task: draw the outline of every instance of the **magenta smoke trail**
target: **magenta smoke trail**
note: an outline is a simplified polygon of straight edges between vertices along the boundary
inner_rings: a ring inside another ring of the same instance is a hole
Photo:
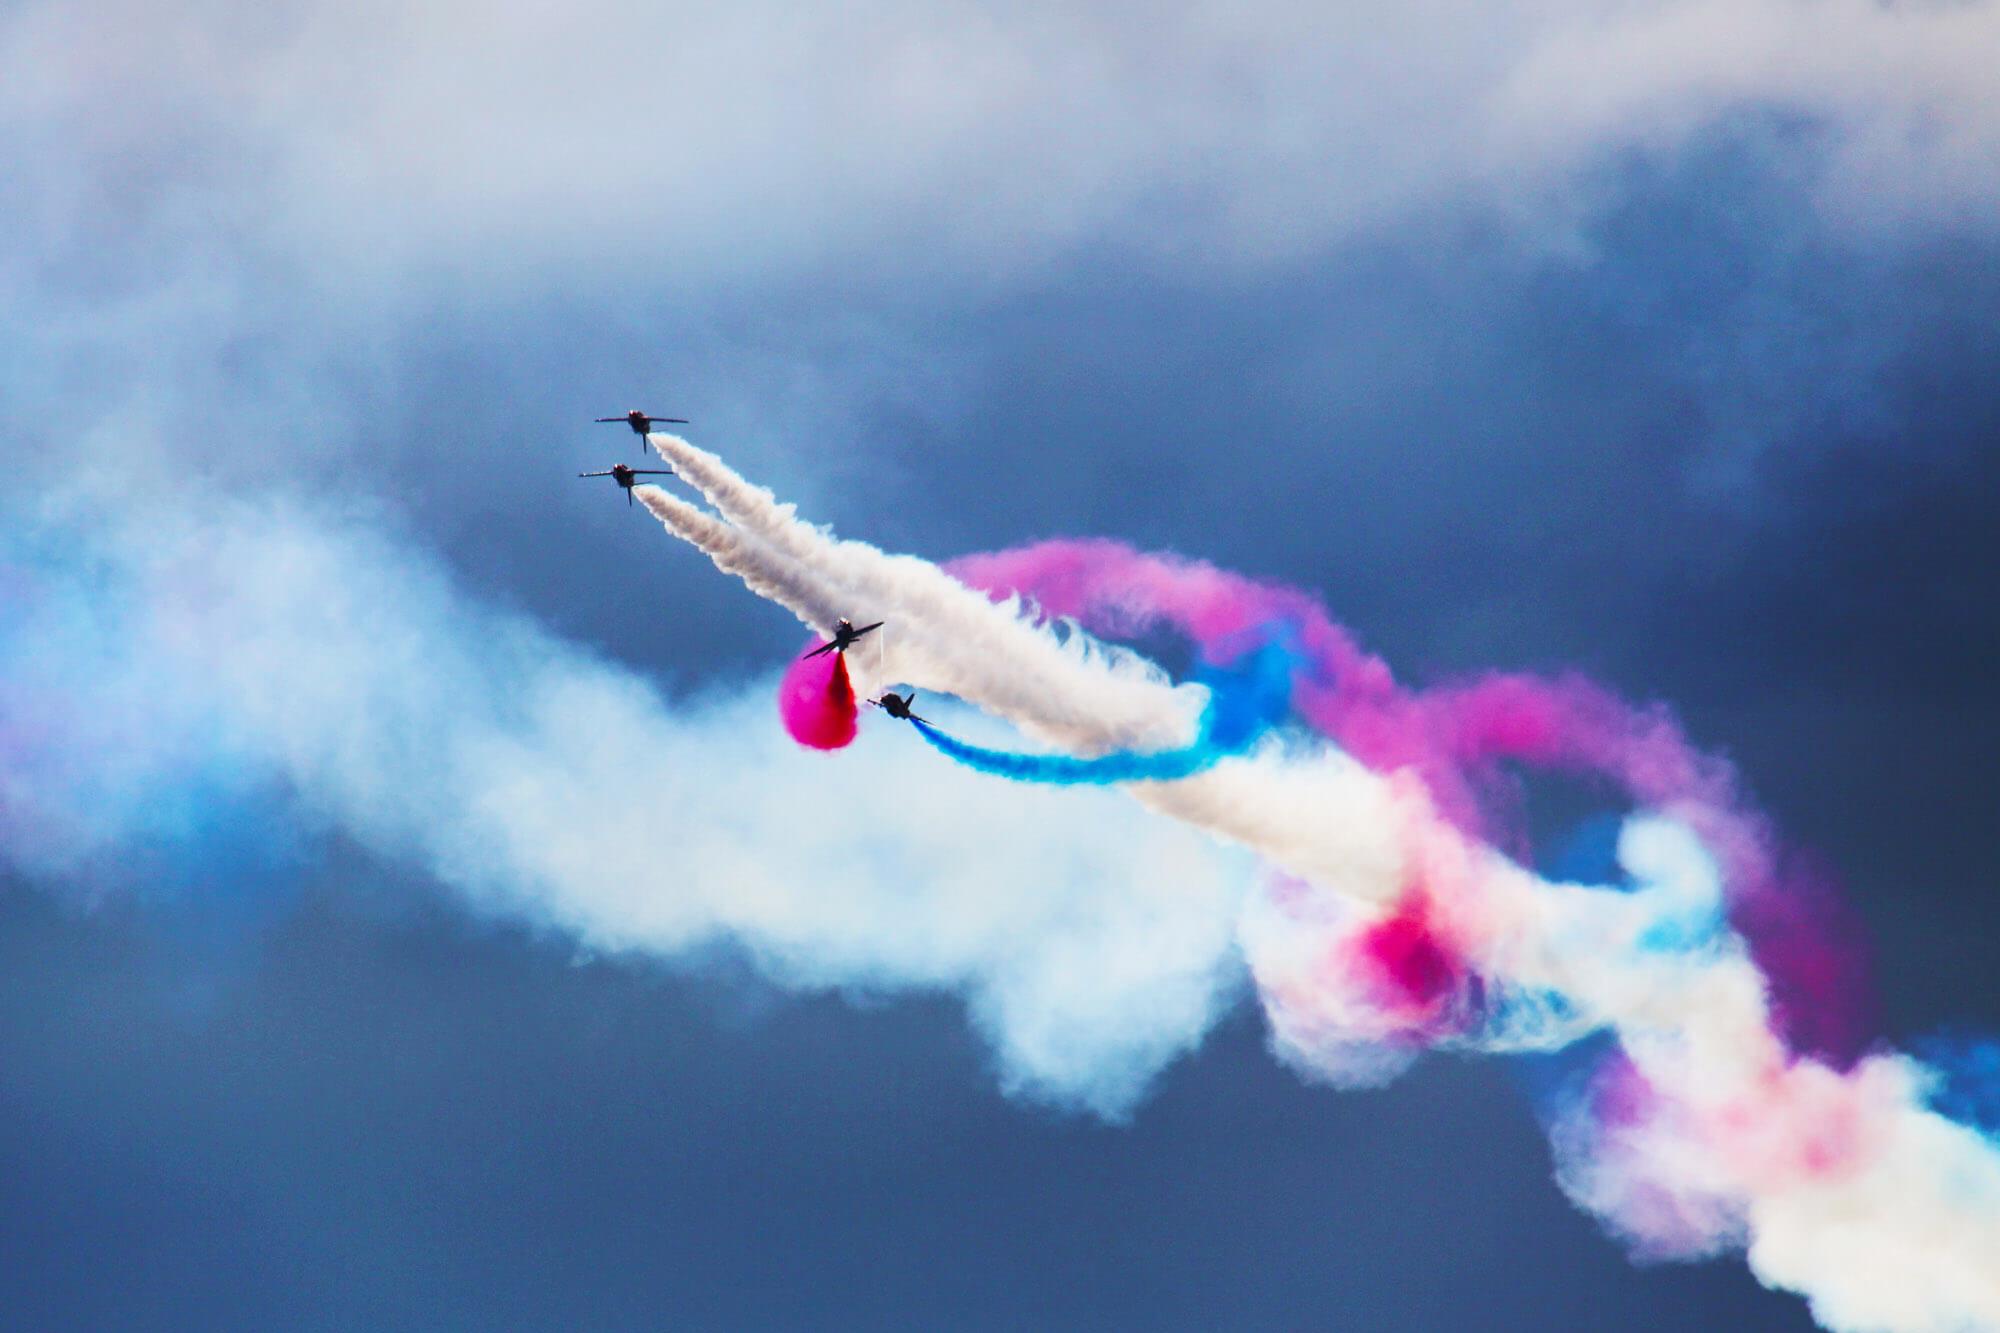
[[[1299,714],[1372,769],[1416,773],[1439,810],[1467,832],[1521,850],[1525,841],[1508,819],[1517,803],[1502,761],[1602,779],[1635,806],[1663,811],[1687,823],[1722,863],[1731,918],[1774,988],[1780,1020],[1793,1044],[1846,1061],[1858,1056],[1870,1036],[1865,964],[1836,898],[1802,858],[1784,856],[1766,820],[1743,801],[1728,765],[1693,748],[1664,707],[1635,707],[1585,677],[1495,673],[1429,690],[1407,690],[1307,593],[1255,581],[1203,562],[1137,551],[1110,540],[1051,541],[952,561],[951,572],[996,596],[1023,595],[1048,616],[1074,619],[1096,632],[1121,636],[1168,624],[1206,648],[1280,615],[1297,626],[1311,671],[1296,695]]]
[[[780,713],[788,733],[801,745],[820,750],[835,750],[852,743],[857,731],[857,702],[843,653],[831,653],[816,657],[800,657],[791,664],[782,679],[779,692]]]

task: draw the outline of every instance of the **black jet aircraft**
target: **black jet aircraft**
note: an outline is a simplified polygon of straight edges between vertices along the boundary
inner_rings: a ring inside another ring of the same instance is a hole
[[[880,708],[894,718],[919,722],[928,721],[911,711],[916,693],[913,689],[908,695],[900,696],[892,692],[887,692],[879,699],[869,701],[874,706]]]
[[[804,658],[816,657],[829,652],[844,652],[858,638],[880,627],[885,622],[878,622],[858,628],[844,617],[837,621],[831,641],[805,653]]]
[[[600,424],[626,423],[636,435],[643,439],[651,433],[655,424],[691,424],[685,419],[668,418],[652,416],[634,408],[622,416],[593,419]]]
[[[671,469],[634,469],[620,462],[607,470],[577,474],[582,478],[610,476],[614,478],[617,485],[627,493],[628,506],[632,500],[631,492],[637,477],[648,475],[674,475]]]

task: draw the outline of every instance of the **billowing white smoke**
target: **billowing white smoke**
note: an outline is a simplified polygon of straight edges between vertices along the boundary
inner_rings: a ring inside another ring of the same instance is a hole
[[[772,678],[735,693],[670,705],[652,684],[519,618],[471,603],[432,563],[371,533],[291,510],[228,504],[201,520],[187,497],[146,511],[101,545],[68,573],[41,572],[8,606],[37,670],[27,679],[44,710],[75,689],[75,725],[25,774],[0,744],[0,816],[33,814],[33,826],[0,831],[0,849],[30,874],[92,882],[123,840],[168,845],[203,822],[218,826],[190,858],[216,853],[215,840],[257,837],[256,820],[180,807],[184,789],[286,791],[283,823],[335,829],[378,854],[421,866],[477,908],[559,928],[592,949],[672,958],[726,943],[787,988],[957,994],[993,1047],[1002,1083],[1023,1095],[1112,1117],[1126,1114],[1162,1067],[1197,1044],[1242,985],[1232,933],[1250,877],[1249,859],[1106,792],[1064,793],[994,785],[945,765],[913,736],[887,733],[835,759],[798,750],[775,723]]]
[[[1353,916],[1395,899],[1411,872],[1435,895],[1481,974],[1526,992],[1561,995],[1564,1016],[1540,1030],[1505,1029],[1467,1043],[1505,1048],[1564,1043],[1597,1026],[1612,1029],[1635,1070],[1670,1099],[1667,1110],[1630,1129],[1562,1124],[1556,1144],[1564,1187],[1616,1228],[1661,1207],[1684,1220],[1697,1248],[1741,1245],[1762,1280],[1806,1295],[1819,1318],[1834,1329],[1947,1333],[2000,1326],[2000,1148],[1925,1106],[1926,1069],[1897,1055],[1873,1056],[1846,1074],[1792,1055],[1772,1030],[1764,981],[1741,941],[1719,923],[1718,873],[1699,843],[1671,821],[1639,818],[1628,826],[1619,854],[1639,893],[1545,883],[1442,823],[1414,787],[1372,775],[1324,746],[1308,753],[1261,750],[1186,782],[1133,786],[1140,802],[1237,841],[1308,885],[1298,899],[1248,916],[1242,938],[1281,1051],[1309,1073],[1338,1080],[1370,1076],[1351,1057],[1374,1046],[1367,1006],[1348,1003],[1326,962]],[[650,487],[640,495],[667,527],[695,544],[725,542],[747,580],[823,631],[837,608],[895,627],[879,677],[956,693],[1042,738],[1089,750],[1184,734],[1187,713],[1157,679],[1117,656],[1065,643],[922,561],[835,539],[685,440],[655,435],[654,446],[721,510],[725,523]],[[1663,929],[1684,930],[1706,922],[1698,942],[1664,949],[1649,941]]]
[[[224,505],[203,520],[186,499],[122,515],[94,548],[29,563],[33,595],[13,598],[7,632],[37,648],[29,684],[55,698],[75,687],[94,761],[77,746],[8,799],[32,789],[38,829],[12,829],[7,852],[36,873],[62,875],[66,857],[158,831],[163,794],[201,760],[204,784],[282,789],[295,814],[427,870],[477,908],[551,925],[596,948],[671,958],[726,942],[784,986],[958,994],[994,1046],[1003,1082],[1020,1093],[1116,1116],[1129,1110],[1161,1067],[1199,1042],[1250,966],[1280,1054],[1312,1076],[1350,1082],[1384,1073],[1343,1062],[1369,1047],[1371,1014],[1327,981],[1326,958],[1355,920],[1394,896],[1415,860],[1485,975],[1567,1000],[1559,1021],[1480,1035],[1469,1045],[1533,1048],[1610,1025],[1635,1068],[1676,1103],[1605,1147],[1601,1122],[1557,1125],[1558,1176],[1572,1195],[1618,1228],[1649,1208],[1687,1220],[1710,1247],[1740,1245],[1764,1281],[1804,1293],[1831,1328],[1931,1331],[2000,1326],[2000,1156],[1979,1135],[1924,1108],[1924,1067],[1883,1055],[1846,1074],[1788,1056],[1769,1030],[1762,980],[1727,930],[1693,951],[1644,948],[1656,926],[1712,915],[1718,884],[1705,855],[1671,820],[1635,820],[1620,847],[1637,894],[1544,883],[1438,824],[1422,797],[1302,742],[1250,755],[1196,781],[1138,788],[1140,800],[1224,834],[1307,882],[1300,893],[1248,896],[1250,858],[1110,792],[1016,786],[955,769],[895,727],[831,758],[795,749],[770,716],[769,686],[671,711],[651,685],[516,618],[470,605],[434,567],[368,533],[291,511]],[[722,565],[819,626],[836,613],[891,618],[881,675],[954,686],[1051,740],[1099,747],[1183,728],[1195,701],[1139,662],[1033,627],[922,563],[831,540],[684,443],[660,440],[665,453],[729,504],[728,520],[647,489],[648,506]]]

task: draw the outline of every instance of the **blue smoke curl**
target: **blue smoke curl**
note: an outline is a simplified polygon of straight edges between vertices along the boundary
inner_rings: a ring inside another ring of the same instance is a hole
[[[1171,781],[1194,776],[1225,758],[1242,753],[1290,714],[1295,675],[1303,663],[1292,634],[1280,628],[1270,631],[1264,641],[1226,664],[1205,664],[1196,677],[1211,690],[1196,741],[1186,747],[1157,751],[1123,751],[1092,757],[1003,751],[966,744],[928,723],[913,720],[915,727],[932,746],[954,760],[979,771],[1019,781],[1061,785],[1102,785],[1139,781]]]

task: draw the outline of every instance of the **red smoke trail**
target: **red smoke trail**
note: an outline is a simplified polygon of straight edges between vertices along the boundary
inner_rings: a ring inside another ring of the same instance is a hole
[[[787,731],[799,744],[821,750],[835,750],[852,743],[857,731],[857,703],[843,654],[833,653],[818,657],[797,659],[787,671],[780,686],[779,707]]]

